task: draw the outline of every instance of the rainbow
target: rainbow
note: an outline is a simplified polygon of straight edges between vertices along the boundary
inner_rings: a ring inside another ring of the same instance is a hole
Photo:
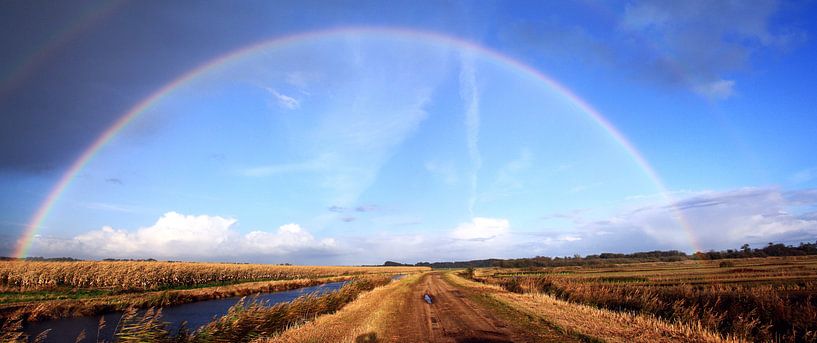
[[[635,162],[655,185],[670,204],[674,204],[665,185],[656,172],[634,145],[596,109],[565,86],[540,71],[509,56],[467,40],[445,35],[439,33],[398,28],[366,27],[343,27],[325,30],[305,32],[261,41],[216,57],[179,76],[136,104],[121,116],[92,143],[71,165],[48,194],[28,223],[15,249],[14,256],[21,258],[26,256],[34,237],[51,210],[79,172],[93,159],[95,155],[133,121],[163,99],[173,94],[174,90],[211,71],[230,62],[263,50],[316,39],[339,37],[351,35],[369,35],[413,39],[424,42],[432,42],[447,46],[452,46],[477,53],[509,66],[535,78],[547,86],[558,91],[575,106],[588,115],[625,149]],[[675,218],[688,235],[691,247],[700,250],[691,229],[679,210],[675,209]]]

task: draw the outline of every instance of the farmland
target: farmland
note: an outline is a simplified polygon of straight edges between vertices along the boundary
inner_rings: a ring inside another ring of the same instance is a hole
[[[670,263],[642,263],[594,267],[561,267],[510,269],[492,268],[469,270],[469,275],[473,280],[500,287],[513,293],[546,295],[556,299],[622,313],[636,313],[674,322],[700,326],[725,336],[749,340],[817,341],[817,260],[813,257],[779,257],[708,261],[689,261]]]
[[[0,293],[50,291],[64,289],[75,289],[117,292],[152,291],[173,288],[187,288],[265,280],[285,280],[321,278],[335,276],[350,276],[374,273],[392,273],[427,269],[420,267],[383,267],[375,268],[365,267],[289,266],[253,264],[163,262],[43,262],[5,261],[0,263]]]
[[[411,273],[429,269],[424,267],[360,267],[292,266],[249,264],[166,262],[94,262],[90,261],[74,262],[49,262],[3,261],[0,265],[0,323],[8,331],[9,325],[19,325],[26,322],[80,316],[92,316],[105,313],[126,311],[139,308],[157,308],[212,299],[282,291],[332,282],[388,277],[392,275]]]
[[[509,342],[570,342],[593,341],[624,342],[732,342],[755,341],[808,342],[817,340],[817,257],[811,256],[730,259],[513,268],[500,267],[434,270],[420,267],[315,267],[153,262],[32,262],[9,264],[4,282],[6,301],[2,306],[7,330],[19,329],[20,320],[38,320],[112,312],[125,313],[116,324],[115,341],[171,341],[342,342],[449,342],[472,341]],[[161,308],[210,299],[274,292],[337,281],[347,281],[344,286],[325,294],[306,294],[292,301],[268,304],[244,300],[232,303],[228,311],[197,328],[171,328],[163,320]],[[91,275],[137,270],[143,278],[118,277],[116,282],[98,282],[88,277],[71,278],[71,264]],[[74,298],[20,301],[19,294],[74,294]],[[394,274],[408,275],[397,281],[391,281]],[[425,294],[431,295],[432,303],[424,301]],[[22,339],[11,335],[7,340]]]

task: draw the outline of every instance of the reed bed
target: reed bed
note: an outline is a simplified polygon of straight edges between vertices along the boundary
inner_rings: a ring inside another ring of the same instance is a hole
[[[537,270],[478,270],[467,276],[474,280],[498,286],[515,293],[546,294],[560,300],[626,313],[640,313],[658,317],[668,321],[700,326],[727,336],[754,341],[805,342],[817,342],[817,259],[753,259],[720,265],[701,261],[697,268],[686,263],[681,267],[676,263],[652,264],[652,269],[648,266],[629,265],[595,270],[591,268],[573,269],[570,273],[544,268]],[[679,272],[673,276],[673,269]]]
[[[67,289],[92,289],[119,292],[159,290],[173,288],[187,288],[227,284],[250,281],[269,280],[306,279],[335,276],[342,276],[387,273],[403,273],[429,269],[425,267],[337,267],[315,266],[291,266],[251,264],[205,263],[181,262],[101,262],[91,261],[69,262],[9,261],[0,261],[0,292],[25,292]]]
[[[281,303],[271,306],[266,302],[258,302],[244,298],[229,309],[228,313],[197,330],[191,331],[184,326],[176,332],[171,332],[168,328],[168,324],[162,321],[161,309],[151,309],[140,315],[136,308],[128,309],[118,323],[107,323],[100,321],[100,327],[107,325],[116,325],[115,342],[179,342],[246,342],[265,337],[270,337],[294,326],[300,325],[321,315],[335,312],[356,299],[360,294],[389,283],[392,279],[387,276],[369,276],[356,279],[337,291],[320,296],[313,294],[305,295],[287,303]],[[3,331],[0,335],[0,342],[26,342],[31,338],[21,333],[19,323],[10,323],[3,327]],[[32,339],[41,340],[47,336],[47,331]],[[83,339],[82,333],[77,341]]]

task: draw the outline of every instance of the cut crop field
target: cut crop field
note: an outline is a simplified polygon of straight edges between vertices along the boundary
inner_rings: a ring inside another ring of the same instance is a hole
[[[601,265],[522,268],[492,268],[437,270],[409,267],[310,267],[181,263],[127,262],[99,263],[99,270],[124,270],[157,271],[175,275],[186,269],[193,275],[212,275],[214,269],[230,275],[204,276],[201,283],[166,283],[162,286],[146,285],[143,289],[106,284],[115,294],[97,295],[109,288],[76,288],[85,291],[84,298],[19,302],[0,305],[0,309],[29,308],[28,318],[58,318],[108,311],[122,311],[126,314],[118,325],[114,341],[200,342],[205,341],[307,342],[565,342],[569,341],[648,342],[744,342],[748,341],[817,342],[817,257],[771,257],[726,260],[691,260],[674,262],[610,263]],[[194,331],[175,331],[163,322],[160,308],[202,300],[292,289],[334,281],[351,281],[333,293],[305,295],[292,301],[266,305],[240,301],[226,313]],[[52,286],[31,286],[29,292],[55,292],[69,282]],[[56,270],[53,265],[32,266],[32,270]],[[275,276],[277,280],[258,280],[257,275]],[[393,274],[408,274],[395,282]],[[139,313],[134,308],[157,309]],[[231,275],[252,276],[231,279]],[[212,282],[228,282],[214,287]],[[19,341],[20,335],[10,338]]]
[[[89,261],[75,262],[46,262],[0,261],[0,291],[4,296],[0,302],[16,293],[31,292],[44,292],[69,289],[74,290],[116,292],[150,291],[167,289],[201,287],[254,281],[306,279],[388,273],[401,273],[428,269],[423,267],[345,267],[323,266],[297,266],[250,264],[175,262],[93,262]]]
[[[4,261],[0,263],[0,327],[39,320],[95,315],[134,308],[164,307],[205,300],[282,291],[332,282],[353,280],[371,277],[388,277],[398,274],[407,274],[427,270],[427,267],[352,267],[209,263],[138,261],[93,262],[89,261],[75,262]]]
[[[725,336],[755,341],[817,341],[817,257],[771,257],[746,259],[623,264],[592,267],[583,266],[515,269],[491,268],[469,270],[472,279],[517,293],[547,294],[561,300],[621,312],[645,314],[669,321],[701,326]]]

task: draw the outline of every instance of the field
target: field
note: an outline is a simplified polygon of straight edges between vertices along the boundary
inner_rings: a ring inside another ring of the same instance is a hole
[[[688,261],[672,263],[643,263],[598,267],[568,267],[513,269],[488,268],[471,271],[472,280],[499,286],[514,293],[539,293],[570,302],[621,312],[636,313],[658,317],[667,321],[699,325],[725,336],[758,341],[817,341],[817,260],[813,257],[770,258],[705,261]]]
[[[435,270],[413,267],[312,267],[154,262],[15,262],[4,266],[5,302],[0,307],[6,314],[3,340],[25,340],[23,335],[13,336],[22,321],[119,311],[126,313],[117,325],[116,341],[197,342],[221,341],[288,342],[650,342],[741,342],[746,341],[817,342],[817,258],[802,256],[639,263],[611,263],[603,265],[520,268],[488,268]],[[286,290],[338,280],[351,281],[337,291],[321,295],[306,295],[293,301],[275,304],[237,303],[227,313],[196,330],[171,330],[162,320],[161,307],[222,297]],[[23,300],[22,294],[74,294],[72,299]],[[143,273],[140,279],[115,273]],[[107,273],[116,281],[96,279]],[[390,280],[394,274],[408,275],[397,281]],[[147,312],[138,312],[135,308],[154,308]],[[425,301],[424,295],[430,295],[432,303]]]
[[[126,261],[108,262],[45,262],[1,261],[0,266],[0,325],[6,332],[12,326],[31,321],[80,316],[91,316],[99,314],[136,308],[163,307],[205,300],[287,290],[325,283],[416,272],[429,269],[424,267],[359,267],[293,266],[249,264]]]
[[[202,263],[178,262],[39,262],[5,261],[0,263],[0,290],[5,296],[14,293],[73,290],[105,292],[119,292],[150,291],[174,288],[187,288],[265,280],[280,280],[309,279],[336,276],[350,276],[374,273],[392,273],[427,269],[420,267],[338,267],[316,266],[289,266],[254,264]]]

